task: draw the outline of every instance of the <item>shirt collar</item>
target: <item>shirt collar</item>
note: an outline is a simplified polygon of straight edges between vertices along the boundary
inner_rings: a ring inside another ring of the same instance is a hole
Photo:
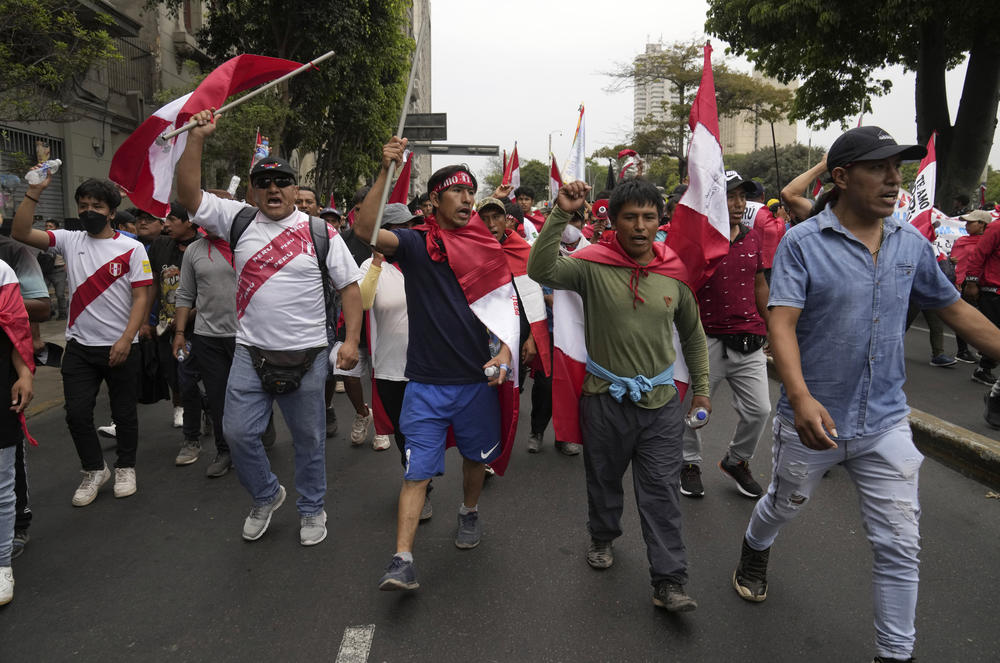
[[[838,217],[832,210],[832,206],[829,203],[816,217],[819,230],[832,229],[843,234],[847,234],[847,230],[842,225]],[[901,224],[898,218],[894,216],[888,216],[883,218],[883,226],[886,236],[901,228]]]

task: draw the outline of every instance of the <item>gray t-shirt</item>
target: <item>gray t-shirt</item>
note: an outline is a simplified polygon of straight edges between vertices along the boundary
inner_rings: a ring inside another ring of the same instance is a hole
[[[40,265],[37,260],[38,250],[27,246],[7,236],[0,236],[0,258],[12,267],[18,279],[23,299],[49,299],[49,292]]]
[[[195,334],[210,337],[235,337],[237,328],[236,319],[236,275],[233,267],[222,253],[206,238],[202,238],[187,246],[182,264],[180,282],[176,296],[176,306],[198,309],[193,329]]]

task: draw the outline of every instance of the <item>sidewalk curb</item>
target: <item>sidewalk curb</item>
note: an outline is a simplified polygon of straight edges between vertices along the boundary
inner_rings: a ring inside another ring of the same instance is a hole
[[[28,419],[38,416],[50,410],[64,405],[64,398],[58,398],[39,402],[32,403],[27,409],[24,416]]]
[[[912,407],[909,420],[914,442],[922,453],[932,457],[949,467],[996,490],[1000,490],[1000,442],[956,425]],[[774,366],[773,359],[768,358],[768,376],[780,384],[780,379]]]

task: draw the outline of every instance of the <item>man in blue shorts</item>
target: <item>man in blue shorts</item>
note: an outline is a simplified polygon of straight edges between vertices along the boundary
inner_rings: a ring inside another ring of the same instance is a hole
[[[455,545],[462,550],[477,547],[483,531],[477,508],[487,464],[499,458],[502,451],[500,406],[494,386],[504,383],[511,360],[511,350],[501,342],[496,356],[490,357],[490,333],[470,307],[456,272],[461,257],[455,250],[455,238],[473,219],[477,182],[465,165],[441,168],[428,180],[428,194],[435,216],[422,226],[379,231],[376,244],[388,261],[397,263],[404,273],[409,325],[409,339],[405,375],[408,381],[399,424],[405,436],[406,469],[399,499],[397,530],[397,551],[380,582],[381,590],[412,590],[419,587],[413,564],[413,543],[429,480],[444,473],[444,455],[449,427],[463,459],[463,503],[459,511]],[[354,235],[367,242],[372,238],[377,210],[386,182],[389,163],[401,164],[406,141],[394,137],[384,148],[380,174],[358,211]],[[494,365],[499,369],[497,376],[487,380],[483,370]],[[504,261],[500,246],[496,243],[495,252]]]

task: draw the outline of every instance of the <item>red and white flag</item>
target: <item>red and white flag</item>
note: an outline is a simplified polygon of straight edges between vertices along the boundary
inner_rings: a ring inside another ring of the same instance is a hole
[[[131,134],[113,156],[108,178],[127,191],[130,199],[138,208],[164,218],[168,213],[175,165],[186,145],[187,134],[183,133],[161,145],[157,144],[157,138],[167,131],[183,126],[193,114],[209,108],[220,108],[230,96],[275,79],[300,67],[300,63],[258,55],[240,55],[225,62],[206,77],[194,91],[175,100],[160,108]]]
[[[404,154],[404,164],[399,173],[399,176],[387,201],[388,204],[397,203],[408,204],[409,189],[411,176],[412,152],[408,149]]]
[[[563,171],[565,175],[566,182],[578,181],[586,181],[586,156],[585,119],[584,115],[585,111],[584,105],[582,102],[579,108],[579,114],[578,121],[571,146],[567,164]]]
[[[701,82],[690,113],[689,125],[693,133],[688,154],[689,187],[682,197],[672,217],[666,242],[687,266],[690,279],[689,284],[695,292],[705,283],[720,261],[729,253],[729,228],[726,192],[726,179],[720,139],[715,89],[711,65],[711,44],[704,46],[704,65]]]
[[[513,189],[508,197],[511,201],[515,200],[514,190],[520,187],[520,178],[519,161],[517,147],[516,141],[514,148],[509,159],[506,163],[501,185],[511,185]]]
[[[936,183],[936,159],[935,152],[936,130],[929,140],[927,146],[927,154],[920,163],[909,203],[908,214],[909,222],[921,232],[929,241],[934,242],[936,236],[933,224],[932,215]]]
[[[563,184],[562,178],[559,171],[554,154],[550,154],[550,188],[553,193],[553,198],[557,195],[559,190]]]
[[[35,370],[34,351],[29,321],[17,276],[12,268],[4,262],[0,260],[0,329],[0,333],[6,333],[16,351],[33,374]],[[37,442],[28,432],[24,410],[17,415],[22,432],[30,443],[37,446]]]
[[[823,185],[821,179],[817,178],[814,186],[812,192],[812,196],[814,201],[823,190]]]

